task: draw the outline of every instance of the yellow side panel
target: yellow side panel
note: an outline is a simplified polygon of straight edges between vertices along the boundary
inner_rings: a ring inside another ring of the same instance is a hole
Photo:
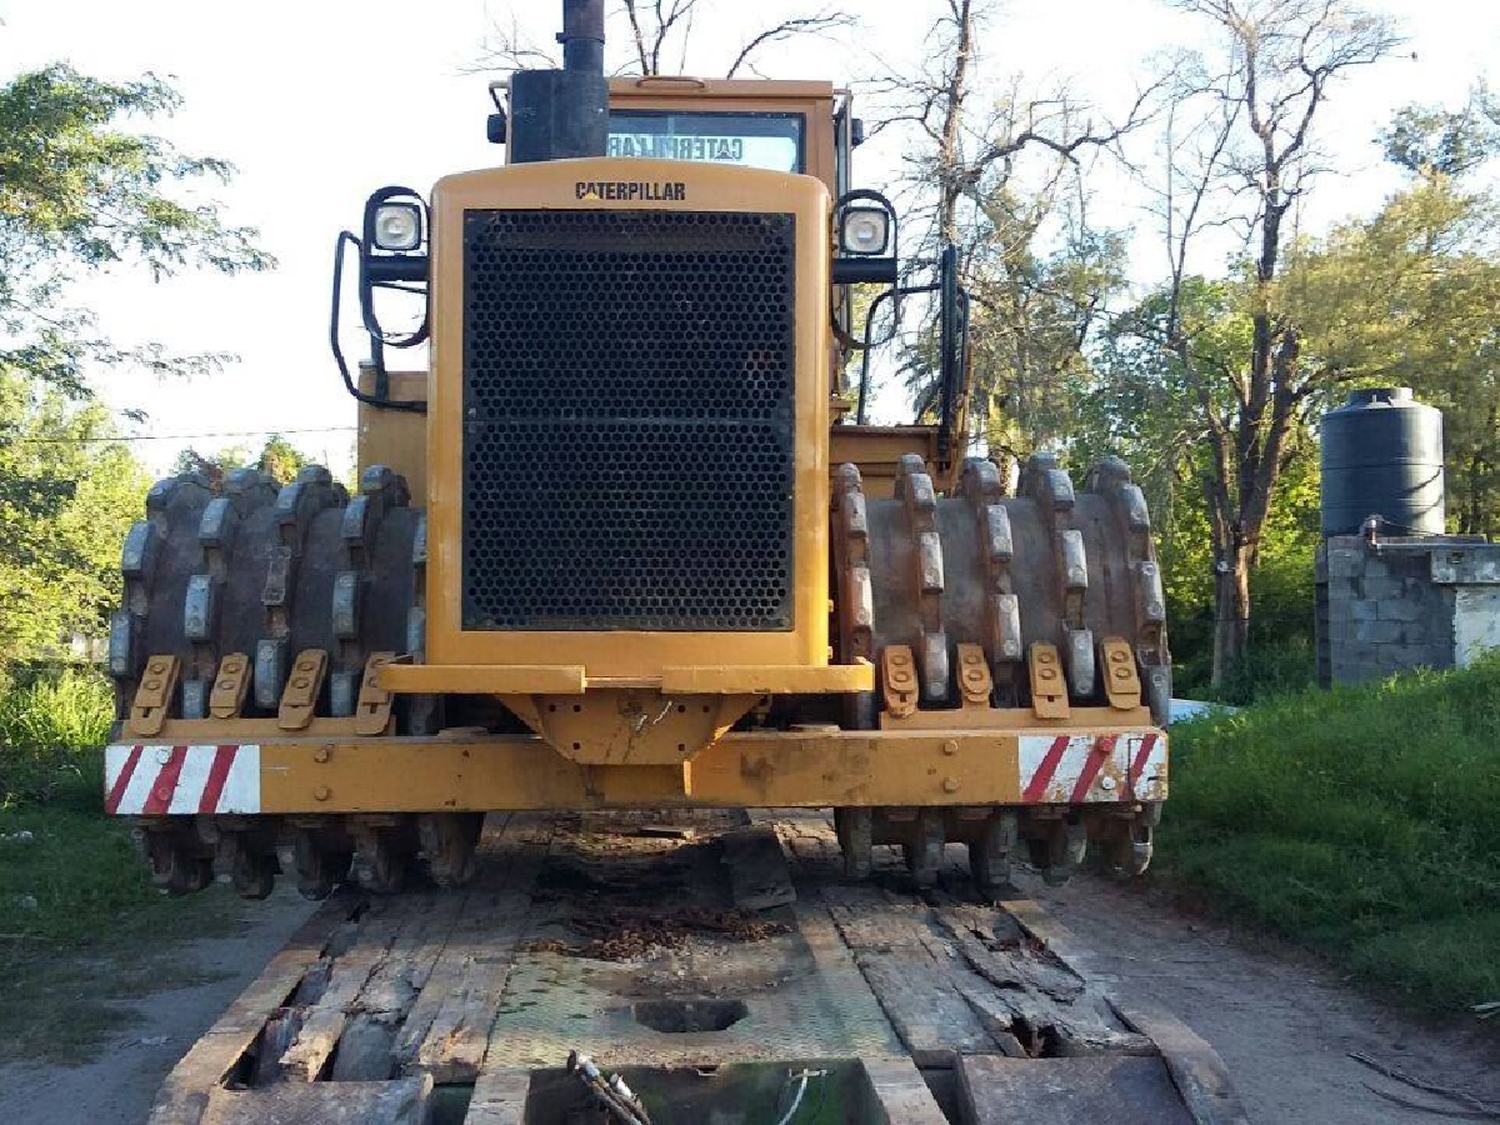
[[[388,466],[407,480],[413,507],[425,507],[427,489],[426,421],[423,415],[407,411],[384,409],[360,402],[358,409],[357,462],[359,471],[376,464]],[[389,396],[394,401],[425,401],[427,397],[427,371],[389,371]],[[359,389],[366,394],[374,393],[375,376],[372,369],[362,363],[358,383]]]

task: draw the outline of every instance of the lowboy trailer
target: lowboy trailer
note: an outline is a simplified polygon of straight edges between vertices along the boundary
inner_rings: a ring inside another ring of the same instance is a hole
[[[1166,1012],[1120,1003],[1088,975],[1086,951],[1034,901],[984,898],[951,848],[932,887],[920,891],[894,855],[881,856],[869,881],[847,880],[832,819],[824,812],[791,808],[750,815],[740,810],[491,815],[477,850],[477,871],[461,891],[430,889],[383,897],[345,886],[328,899],[173,1070],[160,1091],[149,1125],[568,1125],[572,1123],[1016,1125],[1249,1125],[1223,1065],[1207,1044]]]

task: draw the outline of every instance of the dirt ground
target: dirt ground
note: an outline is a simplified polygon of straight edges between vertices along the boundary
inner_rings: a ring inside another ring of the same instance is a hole
[[[1370,1071],[1347,1057],[1354,1050],[1417,1077],[1500,1100],[1500,1033],[1485,1039],[1459,1031],[1423,1027],[1342,986],[1336,977],[1303,958],[1247,941],[1221,927],[1196,921],[1154,905],[1138,889],[1082,877],[1059,891],[1028,880],[1022,888],[1044,902],[1092,954],[1091,967],[1124,999],[1151,1000],[1175,1012],[1220,1051],[1257,1125],[1363,1125],[1443,1120],[1456,1108]],[[143,1123],[157,1086],[183,1052],[257,972],[312,909],[286,888],[266,903],[245,906],[241,931],[230,937],[200,940],[181,949],[214,983],[166,990],[131,1004],[142,1018],[85,1067],[0,1066],[0,1120],[9,1125],[128,1125]],[[1378,1090],[1412,1104],[1399,1105],[1374,1091]],[[1424,1112],[1413,1105],[1432,1105],[1438,1112]]]
[[[1455,1105],[1383,1077],[1348,1056],[1360,1052],[1399,1072],[1435,1085],[1461,1088],[1492,1102],[1500,1101],[1500,1028],[1475,1023],[1484,1032],[1423,1026],[1353,991],[1332,973],[1293,951],[1270,949],[1267,942],[1165,909],[1135,887],[1083,876],[1056,890],[1029,879],[1022,889],[1044,903],[1092,954],[1091,968],[1121,1000],[1151,1000],[1173,1012],[1218,1049],[1256,1125],[1365,1125],[1462,1119]]]
[[[282,887],[266,902],[243,904],[238,928],[232,935],[186,942],[174,952],[195,972],[182,974],[207,979],[210,983],[167,989],[125,1004],[140,1017],[97,1053],[97,1060],[80,1067],[0,1064],[0,1121],[8,1125],[141,1125],[145,1120],[159,1084],[178,1059],[258,973],[316,906],[300,898],[286,880]]]

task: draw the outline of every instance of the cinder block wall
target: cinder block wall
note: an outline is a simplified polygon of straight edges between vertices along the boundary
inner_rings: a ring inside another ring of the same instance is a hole
[[[1500,644],[1500,545],[1465,537],[1366,539],[1355,535],[1328,538],[1317,555],[1317,661],[1319,682],[1324,686],[1368,680],[1419,667],[1440,669],[1466,665],[1483,651]]]

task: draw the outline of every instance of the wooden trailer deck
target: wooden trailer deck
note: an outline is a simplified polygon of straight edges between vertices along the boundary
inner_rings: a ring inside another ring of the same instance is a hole
[[[681,813],[662,824],[642,815],[519,815],[491,818],[476,879],[461,891],[418,889],[382,898],[345,888],[329,898],[166,1079],[150,1117],[150,1125],[419,1125],[545,1125],[612,1120],[587,1107],[582,1084],[561,1069],[572,1050],[625,1077],[659,1125],[703,1122],[777,1125],[803,1087],[794,1123],[883,1122],[910,1125],[1113,1122],[1117,1125],[1245,1125],[1246,1117],[1216,1054],[1169,1014],[1123,1008],[1090,978],[1086,953],[1032,901],[980,902],[957,863],[928,893],[911,890],[893,856],[869,884],[845,884],[832,827],[820,813]]]

